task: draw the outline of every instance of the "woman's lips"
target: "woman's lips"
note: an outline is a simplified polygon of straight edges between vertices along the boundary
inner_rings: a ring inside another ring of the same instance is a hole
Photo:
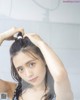
[[[29,80],[31,82],[35,82],[36,81],[38,77],[36,77]]]

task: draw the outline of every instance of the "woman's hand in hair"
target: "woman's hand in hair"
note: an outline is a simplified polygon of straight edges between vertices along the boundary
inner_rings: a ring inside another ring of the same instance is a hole
[[[5,40],[14,40],[14,35],[19,32],[22,32],[24,35],[24,30],[25,29],[21,28],[12,27],[12,28],[0,34],[0,44]]]
[[[28,33],[28,34],[24,32],[24,36],[22,37],[28,37],[30,39],[32,43],[38,47],[39,47],[40,43],[44,41],[43,40],[38,34],[34,33]]]

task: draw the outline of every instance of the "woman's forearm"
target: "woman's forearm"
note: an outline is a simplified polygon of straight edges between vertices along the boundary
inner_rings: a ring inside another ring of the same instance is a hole
[[[48,64],[48,69],[49,69],[52,76],[54,80],[54,88],[56,95],[56,100],[73,100],[73,94],[71,88],[71,86],[69,80],[68,75],[66,71],[62,62],[56,54],[47,44],[42,41],[43,42],[40,42],[38,47],[39,47],[45,59],[47,66]]]
[[[64,74],[65,76],[66,72],[66,71],[62,62],[56,54],[45,42],[42,41],[40,42],[38,47],[39,47],[44,57],[50,71],[52,75],[56,82],[57,81],[59,77],[60,80],[61,75]]]
[[[18,32],[22,32],[23,35],[24,31],[23,33],[24,29],[23,28],[19,28],[13,27],[12,28],[2,33],[0,33],[0,44],[5,40],[13,40],[14,38],[14,34],[16,34]]]
[[[2,33],[0,33],[0,46],[2,42],[11,36],[12,36],[12,33],[16,31],[14,31],[15,29],[16,28],[13,28],[9,29],[9,30]]]

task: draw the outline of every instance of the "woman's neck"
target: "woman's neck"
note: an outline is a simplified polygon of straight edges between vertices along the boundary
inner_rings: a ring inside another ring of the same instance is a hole
[[[37,92],[38,91],[43,91],[44,90],[45,92],[45,83],[44,82],[36,86],[33,86],[32,89]]]

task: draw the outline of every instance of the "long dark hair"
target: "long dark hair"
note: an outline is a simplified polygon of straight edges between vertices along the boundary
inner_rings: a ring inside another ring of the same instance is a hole
[[[14,43],[12,44],[10,49],[11,61],[11,74],[13,78],[14,79],[18,82],[16,90],[14,94],[13,100],[14,100],[14,98],[17,100],[19,100],[19,96],[23,95],[22,94],[22,91],[26,89],[29,84],[27,83],[22,79],[21,78],[18,74],[14,66],[13,61],[12,61],[14,56],[20,51],[25,52],[23,53],[27,52],[31,54],[31,52],[29,51],[31,51],[35,54],[39,55],[44,62],[45,60],[39,48],[32,43],[28,37],[23,38],[22,35],[21,31],[20,33],[19,31],[18,38],[16,38]],[[49,89],[50,87],[49,92],[44,95],[43,95],[41,99],[44,97],[45,99],[43,100],[52,100],[53,96],[54,98],[55,93],[54,92],[54,88],[53,83],[55,83],[50,81],[54,81],[48,69],[47,65],[46,64],[46,68],[45,83],[45,92],[49,86]],[[33,53],[32,56],[34,56]]]

